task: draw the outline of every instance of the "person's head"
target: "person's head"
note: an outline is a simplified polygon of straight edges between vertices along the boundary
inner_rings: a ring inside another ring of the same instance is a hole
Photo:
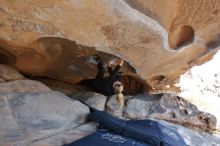
[[[123,92],[123,84],[121,82],[117,81],[116,80],[113,84],[113,87],[115,94],[118,94]]]

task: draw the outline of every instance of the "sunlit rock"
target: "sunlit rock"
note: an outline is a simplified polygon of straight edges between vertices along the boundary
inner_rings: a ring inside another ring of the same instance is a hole
[[[80,1],[76,0],[56,1],[58,0],[44,1],[31,1],[22,0],[18,1],[1,1],[0,14],[1,21],[0,26],[0,63],[6,63],[13,66],[26,75],[47,77],[56,79],[71,83],[76,83],[84,79],[94,78],[96,70],[95,63],[91,61],[91,56],[95,53],[101,54],[105,63],[119,57],[124,57],[127,62],[123,69],[125,73],[135,75],[142,79],[156,90],[177,90],[173,87],[180,75],[196,64],[200,64],[205,62],[212,58],[212,52],[219,46],[220,4],[218,0],[208,1],[201,1],[197,0],[191,1],[180,0],[168,1],[155,1],[151,0],[147,1],[137,0],[86,0]],[[171,85],[169,89],[165,88],[167,85]]]
[[[35,145],[33,146],[52,145],[61,145],[65,144],[65,141],[70,142],[75,139],[80,138],[80,135],[75,136],[73,135],[82,134],[81,136],[91,133],[89,129],[90,126],[87,127],[88,132],[84,131],[80,131],[80,127],[78,127],[86,122],[86,118],[89,113],[89,108],[84,105],[78,101],[73,100],[58,92],[47,91],[49,92],[39,92],[10,94],[0,94],[0,112],[1,116],[0,121],[0,143],[9,146],[28,146]]]

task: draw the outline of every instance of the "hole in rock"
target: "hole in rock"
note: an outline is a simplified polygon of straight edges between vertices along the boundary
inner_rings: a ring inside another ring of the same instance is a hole
[[[188,115],[188,111],[186,109],[182,109],[181,111],[180,109],[180,113],[183,115]]]
[[[214,49],[220,46],[220,33],[215,39],[207,43],[206,46],[210,49]]]
[[[15,63],[16,58],[15,57],[14,55],[10,54],[11,53],[4,51],[1,47],[0,50],[0,64],[10,64]]]
[[[149,82],[153,84],[157,84],[164,80],[166,77],[163,75],[156,75],[158,76],[154,76],[149,79]]]
[[[176,118],[176,114],[173,112],[170,113],[171,118],[175,118],[174,119]]]
[[[46,77],[37,77],[25,76],[30,79],[39,81],[46,85],[47,86],[51,89],[55,91],[59,91],[63,93],[68,96],[72,96],[71,95],[78,92],[91,91],[88,87],[87,89],[86,86],[82,86],[73,84],[58,80]]]
[[[178,50],[178,48],[182,47],[189,44],[193,42],[195,33],[193,28],[191,26],[187,25],[182,25],[184,26],[180,26],[176,29],[175,30],[170,32],[169,35],[169,43],[170,47],[174,49],[174,50]]]
[[[201,114],[198,118],[201,122],[207,125],[209,125],[209,119],[207,117],[203,117]]]
[[[84,79],[77,83],[78,84],[73,84],[59,80],[54,79],[47,77],[39,77],[41,76],[36,77],[26,76],[28,75],[25,76],[30,79],[39,81],[51,88],[52,90],[59,91],[69,96],[75,93],[80,92],[89,91],[93,91],[92,86],[92,79]],[[123,83],[124,89],[123,94],[126,95],[135,95],[141,93],[150,91],[152,88],[146,82],[139,78],[133,75],[122,75],[121,78],[121,82]]]
[[[6,55],[5,54],[1,54],[0,52],[0,64],[6,64],[8,61],[8,59]]]

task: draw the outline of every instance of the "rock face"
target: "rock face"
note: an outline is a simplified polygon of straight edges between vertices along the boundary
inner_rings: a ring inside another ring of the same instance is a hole
[[[1,94],[10,93],[16,93],[33,92],[46,91],[50,91],[50,89],[48,87],[41,83],[37,81],[29,80],[16,80],[18,81],[14,81],[5,83],[1,83],[0,86],[0,92]]]
[[[187,145],[192,146],[219,146],[220,140],[220,138],[216,136],[210,135],[206,133],[202,132],[198,132],[190,130],[191,129],[186,128],[183,126],[177,124],[173,124],[166,122],[162,120],[159,120],[160,123],[171,126],[171,128],[179,133],[183,138]]]
[[[136,97],[134,98],[128,99],[126,103],[126,109],[124,114],[125,114],[124,116],[128,118],[135,119],[144,119],[151,114],[151,110],[150,109],[152,105],[153,107],[154,101],[148,99],[146,98]]]
[[[7,82],[12,81],[25,79],[19,72],[10,66],[9,65],[1,64],[0,65],[0,83],[3,82]]]
[[[217,119],[217,128],[220,129],[220,107],[219,109],[220,101],[220,71],[218,67],[216,67],[220,62],[220,51],[218,51],[212,60],[200,66],[193,67],[192,69],[183,75],[181,75],[179,85],[179,87],[180,85],[182,92],[178,95],[186,99],[198,107],[201,111],[205,111],[214,115]]]
[[[51,91],[48,87],[37,81],[22,79],[24,78],[13,81],[7,81],[3,83],[0,83],[0,135],[0,143],[4,143],[5,146],[59,146],[70,143],[86,136],[96,131],[97,125],[91,122],[87,123],[87,117],[90,109],[77,100],[82,100],[87,104],[100,110],[105,110],[122,118],[137,119],[154,118],[168,121],[169,122],[159,121],[163,123],[170,125],[182,135],[187,144],[194,146],[200,145],[209,146],[218,146],[219,142],[219,138],[205,133],[193,131],[180,125],[196,129],[204,130],[215,129],[216,121],[212,115],[198,111],[197,107],[178,97],[170,94],[162,94],[151,96],[143,94],[135,96],[125,96],[125,107],[120,107],[118,106],[114,96],[110,97],[107,102],[107,97],[94,92],[76,91],[72,94],[72,98],[77,99],[76,101],[59,92]],[[171,124],[167,122],[177,123],[182,125]],[[62,83],[58,88],[64,87]],[[49,82],[50,85],[56,82]],[[14,79],[12,76],[10,79]],[[48,83],[48,80],[44,81]]]
[[[87,92],[83,91],[85,92],[79,92],[71,95],[72,100],[73,99],[82,101],[90,106],[99,110],[104,111],[105,109],[105,105],[107,98],[107,97],[101,94],[93,92]]]
[[[151,118],[165,120],[170,122],[179,124],[188,127],[201,130],[208,131],[211,129],[215,130],[216,128],[216,118],[212,115],[211,114],[199,111],[196,106],[179,97],[175,95],[167,94],[165,94],[161,96],[160,95],[154,96],[156,97],[145,95],[140,95],[129,98],[126,102],[126,106],[124,111],[124,115],[126,118],[133,119],[140,119]]]
[[[0,123],[0,143],[9,146],[15,145],[20,146],[32,146],[30,145],[38,146],[47,145],[53,146],[62,145],[66,142],[72,142],[71,140],[77,139],[90,133],[95,126],[90,125],[75,129],[76,127],[85,123],[86,121],[86,116],[88,115],[89,111],[88,107],[87,107],[78,101],[72,100],[69,98],[58,92],[48,91],[50,92],[27,93],[5,94],[0,94],[0,105],[1,103],[0,112],[1,116]],[[86,133],[85,127],[89,128]],[[77,134],[78,132],[79,136],[73,136]]]
[[[79,139],[87,136],[95,132],[96,132],[97,128],[97,124],[92,122],[88,123],[86,123],[77,127],[72,127],[64,132],[56,135],[52,137],[48,137],[48,138],[42,141],[38,141],[32,144],[31,146],[62,146],[64,144],[68,144]]]
[[[61,92],[68,96],[70,96],[77,93],[85,91],[85,92],[89,90],[89,89],[84,86],[77,85],[73,85],[68,83],[66,83],[62,81],[46,78],[41,78],[37,77],[39,78],[34,78],[32,79],[37,80],[41,82],[47,86],[52,90]]]
[[[191,0],[158,1],[150,0],[146,1],[140,0],[80,0],[72,0],[60,1],[54,0],[46,1],[42,0],[36,1],[25,1],[27,0],[13,1],[1,0],[0,14],[0,63],[6,63],[13,66],[26,75],[47,77],[56,79],[71,83],[76,83],[84,79],[94,78],[96,69],[94,64],[91,59],[91,55],[95,53],[100,54],[106,63],[119,57],[116,56],[124,57],[127,61],[123,69],[126,75],[135,75],[142,79],[155,89],[162,90],[167,90],[166,85],[173,85],[179,76],[194,65],[203,63],[212,58],[213,53],[215,53],[219,46],[220,5],[219,0],[203,1],[198,0],[190,1]]]

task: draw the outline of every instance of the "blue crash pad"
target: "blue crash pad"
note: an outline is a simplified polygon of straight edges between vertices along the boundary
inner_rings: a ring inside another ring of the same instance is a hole
[[[96,122],[100,125],[100,127],[104,128],[106,130],[99,130],[95,133],[88,136],[65,146],[187,146],[183,139],[179,134],[178,132],[177,132],[167,125],[161,124],[160,122],[152,120],[123,120],[113,116],[105,112],[97,110],[93,108],[90,108],[91,112],[89,116],[90,119]]]
[[[150,145],[136,141],[130,138],[119,135],[118,135],[107,130],[97,130],[99,131],[95,133],[88,136],[84,138],[74,142],[74,143],[67,145],[63,145],[66,146],[152,146],[154,145]]]

